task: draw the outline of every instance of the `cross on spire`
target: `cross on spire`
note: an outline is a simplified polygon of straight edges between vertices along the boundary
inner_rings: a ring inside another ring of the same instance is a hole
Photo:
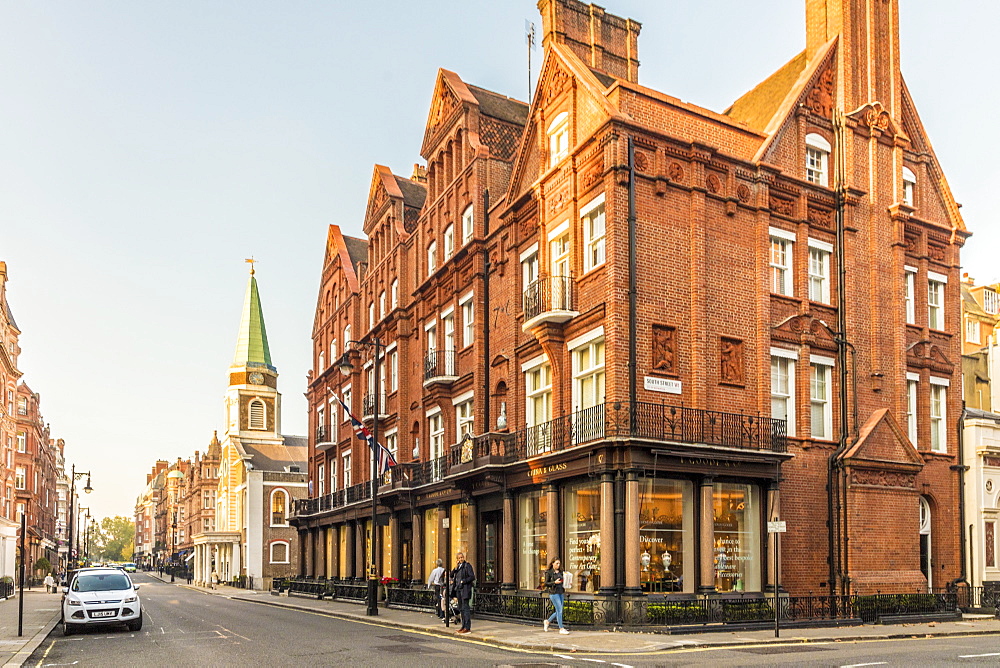
[[[252,256],[249,258],[245,259],[245,262],[250,264],[250,274],[252,277],[255,273],[254,263],[259,262],[260,261],[254,260],[256,259]]]

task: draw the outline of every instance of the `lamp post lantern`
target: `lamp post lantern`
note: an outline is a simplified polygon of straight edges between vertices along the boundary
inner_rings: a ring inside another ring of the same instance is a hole
[[[366,614],[370,616],[378,616],[378,590],[379,582],[377,564],[378,544],[377,502],[378,494],[379,417],[381,394],[381,355],[386,347],[377,337],[369,337],[361,341],[352,340],[345,342],[345,348],[351,345],[372,349],[374,353],[373,383],[374,387],[372,407],[373,424],[372,428],[371,461],[371,544],[367,594],[366,601],[367,605]],[[344,376],[349,376],[355,369],[350,357],[351,350],[346,350],[337,365]]]
[[[69,551],[67,557],[67,570],[72,570],[75,564],[78,551],[74,543],[74,516],[75,518],[74,505],[76,503],[75,484],[76,481],[86,475],[87,481],[83,491],[88,494],[93,491],[91,484],[91,473],[87,471],[76,472],[74,463],[71,467],[71,485],[69,514],[68,541]]]

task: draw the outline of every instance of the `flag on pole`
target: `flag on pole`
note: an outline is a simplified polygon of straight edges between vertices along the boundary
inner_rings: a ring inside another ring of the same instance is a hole
[[[368,443],[370,449],[374,451],[376,446],[375,439],[365,425],[352,414],[349,408],[340,396],[336,396],[339,402],[348,416],[349,416],[357,438]],[[397,463],[391,452],[383,445],[377,443],[378,461],[378,471],[380,476],[385,475],[391,467],[396,465]]]

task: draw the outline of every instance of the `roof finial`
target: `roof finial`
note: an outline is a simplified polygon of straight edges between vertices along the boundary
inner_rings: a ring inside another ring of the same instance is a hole
[[[257,261],[253,256],[249,257],[251,258],[245,259],[245,262],[250,264],[250,274],[252,277],[255,273],[254,264],[259,261]]]

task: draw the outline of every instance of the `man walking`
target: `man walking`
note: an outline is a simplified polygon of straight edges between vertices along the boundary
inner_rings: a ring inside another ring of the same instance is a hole
[[[473,587],[476,577],[472,566],[466,561],[464,553],[460,552],[456,554],[457,565],[452,572],[453,593],[459,600],[462,622],[462,626],[455,634],[467,634],[471,632],[471,602]]]
[[[436,560],[436,566],[431,572],[428,579],[428,586],[433,589],[437,598],[437,618],[442,619],[445,617],[446,603],[444,599],[444,587],[446,580],[446,572],[441,559]]]

